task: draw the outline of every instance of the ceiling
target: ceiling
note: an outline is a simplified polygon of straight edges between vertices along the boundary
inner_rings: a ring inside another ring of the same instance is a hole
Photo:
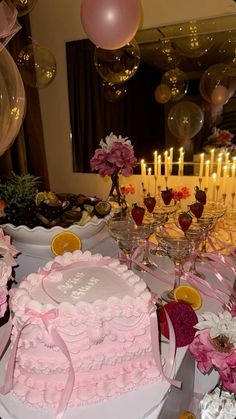
[[[163,73],[169,70],[177,67],[187,73],[189,79],[199,78],[204,71],[213,64],[223,63],[236,64],[236,15],[229,15],[227,16],[210,19],[191,21],[183,23],[144,30],[137,32],[135,39],[139,44],[141,52],[141,58],[150,65],[158,69]]]

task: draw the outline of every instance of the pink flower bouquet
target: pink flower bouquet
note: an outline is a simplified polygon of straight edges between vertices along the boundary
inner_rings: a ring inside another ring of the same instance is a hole
[[[120,191],[119,180],[119,174],[125,176],[129,176],[133,173],[133,169],[137,164],[137,160],[134,155],[134,151],[130,141],[126,138],[118,137],[112,133],[104,139],[100,141],[100,148],[96,150],[94,155],[90,161],[91,168],[93,171],[97,171],[103,177],[107,175],[111,176],[112,186],[109,195],[110,197],[114,197],[114,191],[116,194],[117,200],[119,204],[125,208],[127,206],[124,197]]]
[[[122,174],[124,176],[130,176],[133,172],[133,168],[137,165],[137,160],[134,154],[133,148],[130,141],[126,138],[118,137],[112,133],[108,136],[106,136],[105,141],[101,140],[99,144],[100,144],[100,148],[96,150],[94,155],[90,161],[91,169],[98,172],[101,176],[109,175],[110,176],[116,173]]]
[[[236,317],[230,311],[225,311],[222,313],[216,314],[208,312],[203,314],[199,323],[195,326],[198,330],[193,341],[189,346],[189,350],[196,360],[198,369],[203,373],[207,373],[214,369],[218,372],[224,388],[236,394]]]

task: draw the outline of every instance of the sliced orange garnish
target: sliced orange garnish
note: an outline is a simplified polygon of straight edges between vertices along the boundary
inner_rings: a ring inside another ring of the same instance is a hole
[[[191,305],[194,310],[198,310],[201,307],[202,303],[202,299],[201,295],[197,289],[191,286],[187,285],[181,285],[177,287],[176,287],[173,292],[174,298],[176,301],[182,301],[187,303]]]
[[[179,416],[179,419],[196,419],[196,417],[193,413],[189,411],[184,411],[186,412],[182,412]]]
[[[53,253],[57,256],[62,255],[66,252],[72,252],[76,250],[80,250],[82,246],[82,244],[81,240],[79,236],[72,232],[61,232],[54,236],[51,243],[51,249]]]

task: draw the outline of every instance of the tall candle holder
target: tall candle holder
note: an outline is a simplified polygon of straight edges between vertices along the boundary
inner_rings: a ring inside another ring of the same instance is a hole
[[[143,198],[143,200],[146,195],[146,190],[143,182],[141,184],[142,186]]]
[[[154,175],[154,195],[156,199],[157,197],[157,177],[158,176]]]
[[[168,176],[165,176],[165,180],[166,190],[168,186]]]
[[[199,179],[199,186],[200,190],[202,186],[202,180],[203,180],[200,176]]]
[[[233,193],[235,192],[231,193],[231,200],[232,208],[234,208],[234,207],[235,193]]]
[[[219,193],[220,187],[220,185],[216,185],[216,202],[218,202]]]
[[[226,195],[227,197],[226,193],[223,193],[222,196],[224,206],[226,202]]]

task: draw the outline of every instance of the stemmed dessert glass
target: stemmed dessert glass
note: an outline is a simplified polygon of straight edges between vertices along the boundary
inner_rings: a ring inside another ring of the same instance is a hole
[[[158,232],[156,232],[156,236],[165,250],[167,255],[173,262],[175,266],[175,276],[173,289],[165,291],[162,295],[163,300],[170,301],[174,300],[174,289],[180,285],[180,281],[183,271],[183,266],[190,254],[192,250],[192,244],[181,231],[176,233],[176,230],[172,236],[172,232],[167,231],[167,229],[163,229]]]
[[[197,270],[196,266],[197,256],[197,252],[201,243],[203,240],[204,235],[204,231],[198,223],[193,223],[185,233],[186,238],[192,243],[192,246],[193,250],[191,256],[191,263],[189,268],[189,272],[203,279],[205,279],[205,275]]]
[[[201,243],[202,243],[205,236],[204,235],[205,233],[203,227],[196,217],[191,216],[190,220],[191,222],[185,232],[183,226],[181,226],[180,219],[180,215],[182,214],[186,214],[182,211],[180,210],[175,213],[174,219],[175,223],[175,224],[178,228],[182,230],[185,235],[186,238],[191,242],[193,250],[191,256],[191,263],[188,271],[204,279],[205,275],[196,270],[196,262],[198,257],[197,252]]]
[[[123,219],[110,219],[107,224],[110,233],[112,237],[116,240],[120,250],[121,250],[121,254],[119,258],[122,263],[124,260],[130,270],[132,263],[130,257],[134,251],[139,245],[141,240],[146,238],[150,234],[149,227],[143,225],[138,227],[131,218],[129,217]]]

